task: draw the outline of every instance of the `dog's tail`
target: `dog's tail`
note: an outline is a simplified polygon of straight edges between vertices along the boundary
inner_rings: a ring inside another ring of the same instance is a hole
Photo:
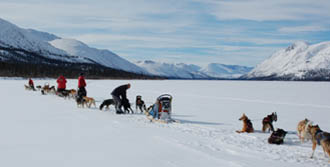
[[[99,109],[102,110],[105,104],[104,105],[104,101],[100,106]]]

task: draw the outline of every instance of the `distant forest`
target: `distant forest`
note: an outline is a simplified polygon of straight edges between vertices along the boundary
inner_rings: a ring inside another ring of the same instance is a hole
[[[161,77],[155,76],[150,76],[123,71],[105,67],[99,65],[78,63],[64,63],[52,65],[40,64],[21,63],[5,62],[0,62],[0,76],[5,77],[24,77],[43,78],[47,77],[52,78],[56,78],[60,75],[66,76],[64,77],[69,78],[77,78],[82,71],[87,78],[94,79],[166,79]]]
[[[132,72],[128,72],[107,67],[101,65],[96,63],[95,64],[89,63],[73,63],[68,61],[64,61],[43,57],[43,53],[39,53],[28,51],[22,49],[16,48],[8,48],[0,46],[0,77],[29,77],[46,78],[44,77],[53,78],[57,78],[60,74],[68,78],[77,78],[82,71],[87,78],[94,79],[167,79],[162,77],[156,76],[152,76],[141,74],[137,74]],[[64,57],[66,56],[60,55],[52,55],[59,57]],[[69,57],[73,59],[76,57]]]

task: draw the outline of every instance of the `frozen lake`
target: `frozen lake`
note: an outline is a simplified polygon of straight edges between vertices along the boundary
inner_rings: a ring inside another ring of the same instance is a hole
[[[148,81],[142,80],[86,80],[88,96],[96,98],[98,107],[102,101],[111,97],[110,92],[117,86],[131,82],[131,87],[128,91],[128,97],[131,103],[135,102],[136,95],[141,95],[147,106],[151,105],[160,94],[167,93],[173,95],[173,117],[181,122],[170,124],[150,123],[144,115],[137,114],[131,115],[115,115],[113,106],[107,111],[100,112],[97,108],[86,109],[78,108],[74,100],[68,100],[52,95],[41,95],[41,93],[23,90],[27,80],[8,80],[0,79],[0,98],[1,102],[0,119],[0,148],[1,166],[31,166],[38,167],[61,166],[76,167],[89,166],[141,166],[146,167],[191,166],[231,166],[235,167],[254,166],[329,166],[328,158],[324,157],[322,148],[318,146],[316,150],[314,160],[309,158],[312,152],[312,142],[301,144],[296,134],[296,127],[299,121],[308,118],[320,126],[322,130],[330,131],[330,82],[289,82],[247,81],[200,81],[178,80]],[[278,121],[274,123],[274,128],[281,128],[289,132],[285,139],[284,145],[268,145],[267,140],[269,133],[261,133],[262,119],[273,112],[278,112]],[[237,120],[244,112],[251,120],[257,133],[249,134],[238,134],[234,131],[242,128],[242,122]],[[35,80],[35,85],[42,85],[48,83],[55,86],[55,80]],[[67,88],[77,88],[77,80],[68,80]]]

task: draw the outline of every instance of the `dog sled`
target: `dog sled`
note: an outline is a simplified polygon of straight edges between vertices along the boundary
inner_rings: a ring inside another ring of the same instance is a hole
[[[148,119],[152,122],[168,123],[175,122],[179,122],[176,120],[172,119],[171,114],[172,116],[172,96],[168,94],[163,94],[158,97],[155,103],[148,108],[146,114]]]

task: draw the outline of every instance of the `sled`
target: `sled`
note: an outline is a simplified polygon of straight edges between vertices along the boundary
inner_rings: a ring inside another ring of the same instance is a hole
[[[159,96],[154,104],[148,108],[148,110],[146,113],[148,119],[152,122],[159,122],[164,123],[179,122],[171,118],[172,112],[172,106],[171,104],[172,100],[172,96],[168,94],[164,94]]]
[[[170,123],[180,123],[180,121],[179,120],[171,119],[165,119],[167,120],[161,119],[156,119],[151,116],[147,116],[147,120],[148,119],[151,121],[149,122],[154,122],[167,124]]]

